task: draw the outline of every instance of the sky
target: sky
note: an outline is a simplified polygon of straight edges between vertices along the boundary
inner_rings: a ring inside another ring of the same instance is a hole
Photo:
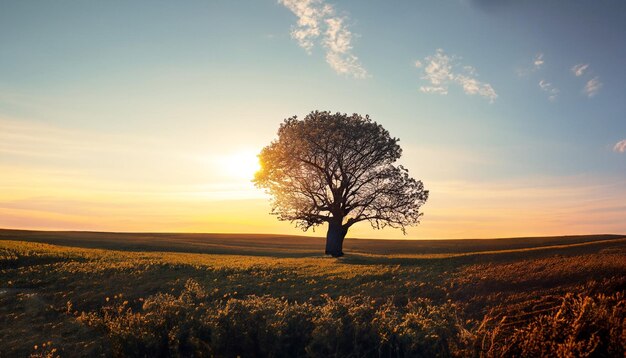
[[[206,232],[306,234],[270,215],[269,197],[250,182],[257,165],[256,154],[274,139],[281,121],[296,114],[301,118],[313,110],[367,114],[399,138],[404,152],[400,162],[431,191],[420,226],[410,227],[406,235],[395,229],[372,230],[366,222],[353,227],[347,237],[376,238],[477,238],[626,232],[626,1],[516,1],[508,0],[392,1],[259,0],[225,1],[59,1],[0,1],[0,228],[119,231]],[[324,236],[325,227],[307,234]]]

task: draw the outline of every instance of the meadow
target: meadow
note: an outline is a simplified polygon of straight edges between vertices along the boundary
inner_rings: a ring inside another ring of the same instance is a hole
[[[142,234],[0,230],[0,357],[29,356],[161,356],[274,357],[321,356],[337,357],[466,356],[624,356],[626,347],[626,236],[610,235],[478,240],[345,240],[346,257],[332,258],[323,256],[324,241],[320,238],[240,234]]]

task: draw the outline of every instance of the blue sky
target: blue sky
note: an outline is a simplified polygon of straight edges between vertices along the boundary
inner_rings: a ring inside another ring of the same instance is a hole
[[[624,198],[626,194],[626,3],[619,1],[393,1],[251,1],[133,1],[83,2],[5,1],[0,4],[0,167],[7,174],[0,178],[0,227],[64,228],[73,229],[262,232],[298,233],[287,223],[279,223],[268,214],[267,199],[249,184],[249,171],[231,167],[230,161],[246,162],[273,139],[281,119],[318,109],[370,115],[400,139],[404,149],[403,164],[432,191],[422,225],[410,230],[408,237],[479,237],[626,231]],[[354,230],[357,236],[400,237],[399,231],[374,232],[365,226]],[[240,215],[239,222],[229,217],[233,213]]]

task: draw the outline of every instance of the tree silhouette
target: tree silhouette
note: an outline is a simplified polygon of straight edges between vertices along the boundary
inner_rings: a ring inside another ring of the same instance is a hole
[[[418,224],[422,214],[419,209],[428,199],[428,191],[424,189],[423,183],[410,177],[406,168],[392,164],[401,156],[402,151],[398,143],[399,139],[390,137],[389,132],[366,116],[314,111],[301,120],[295,116],[284,120],[278,131],[278,138],[260,152],[259,157],[261,168],[256,174],[254,180],[256,187],[265,188],[272,197],[272,211],[279,219],[293,222],[305,231],[323,223],[329,223],[326,241],[326,253],[336,257],[343,255],[342,245],[349,228],[358,222],[369,221],[373,228],[380,229],[387,226],[401,229],[404,234],[406,226]]]

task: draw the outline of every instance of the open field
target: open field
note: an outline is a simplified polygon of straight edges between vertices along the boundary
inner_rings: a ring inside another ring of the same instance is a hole
[[[284,256],[295,257],[317,255],[324,249],[325,239],[320,237],[296,236],[261,234],[192,234],[170,233],[127,233],[13,230],[0,229],[0,239],[4,239],[46,243],[65,246],[135,251],[159,251],[205,253],[256,254],[264,256]],[[560,245],[587,243],[624,238],[624,235],[581,235],[571,236],[487,239],[435,240],[395,240],[347,239],[344,244],[345,252],[354,253],[387,255],[392,254],[397,255],[464,254],[476,252],[512,250]]]
[[[64,356],[124,355],[171,356],[419,356],[580,355],[590,352],[596,355],[623,356],[626,342],[626,237],[616,235],[476,240],[402,241],[346,240],[344,258],[323,257],[323,239],[266,235],[178,234],[131,234],[0,230],[0,357],[57,354]]]

